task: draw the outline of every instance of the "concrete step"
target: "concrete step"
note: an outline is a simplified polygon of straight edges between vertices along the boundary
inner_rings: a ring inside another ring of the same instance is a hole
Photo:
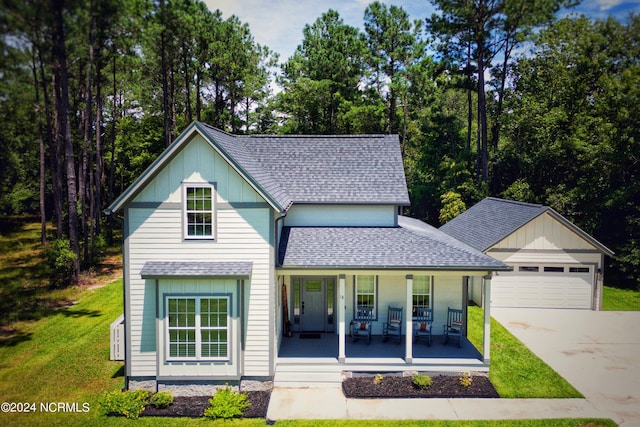
[[[342,371],[337,365],[283,365],[279,364],[274,377],[274,386],[284,388],[310,388],[333,387],[340,387],[342,382]]]

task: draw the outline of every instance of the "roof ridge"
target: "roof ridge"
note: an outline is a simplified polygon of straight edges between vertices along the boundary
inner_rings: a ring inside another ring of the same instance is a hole
[[[397,136],[397,134],[362,134],[356,135],[352,134],[340,135],[333,134],[329,135],[319,135],[303,134],[299,135],[285,134],[249,134],[245,135],[240,135],[241,138],[248,139],[264,139],[268,138],[287,139],[385,139]]]
[[[495,201],[500,202],[514,204],[533,207],[540,207],[549,208],[546,206],[541,204],[525,202],[507,199],[505,199],[494,197],[487,197],[486,199]]]

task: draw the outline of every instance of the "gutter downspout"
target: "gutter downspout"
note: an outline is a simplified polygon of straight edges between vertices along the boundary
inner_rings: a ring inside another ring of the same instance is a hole
[[[279,247],[280,235],[278,232],[278,222],[285,219],[287,212],[288,211],[284,210],[280,212],[279,211],[279,216],[280,217],[276,218],[274,225],[275,229],[274,237],[275,235],[275,248],[276,258],[275,263],[276,267],[280,267],[279,252]]]

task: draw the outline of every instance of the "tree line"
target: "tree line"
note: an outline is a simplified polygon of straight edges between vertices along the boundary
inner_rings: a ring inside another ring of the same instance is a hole
[[[234,133],[329,134],[366,133],[397,133],[400,137],[412,204],[406,213],[438,226],[487,195],[549,205],[617,252],[607,276],[614,285],[636,287],[640,282],[639,140],[640,118],[640,19],[632,14],[623,22],[614,19],[594,20],[579,15],[557,19],[558,10],[576,5],[573,0],[432,0],[437,14],[411,18],[403,8],[374,1],[365,10],[362,30],[346,24],[336,10],[329,10],[304,28],[299,45],[292,56],[281,62],[278,54],[256,42],[248,26],[234,16],[226,18],[197,0],[4,0],[0,15],[2,57],[0,103],[0,214],[37,214],[42,220],[42,239],[45,244],[47,220],[51,220],[70,262],[66,278],[72,284],[81,270],[94,264],[117,224],[102,212],[192,120],[200,120]]]

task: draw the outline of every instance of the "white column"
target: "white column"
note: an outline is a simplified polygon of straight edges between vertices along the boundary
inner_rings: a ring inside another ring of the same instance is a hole
[[[490,273],[483,277],[483,298],[484,320],[483,343],[483,362],[488,365],[490,364],[490,325],[491,317],[490,313],[491,301],[491,275]]]
[[[412,352],[413,334],[412,309],[413,297],[412,299],[413,289],[413,275],[406,275],[406,288],[405,321],[406,326],[405,329],[405,363],[412,363]]]
[[[346,358],[345,345],[346,341],[345,330],[346,300],[345,299],[345,275],[341,274],[339,277],[338,300],[338,317],[339,347],[338,362],[345,362]]]

